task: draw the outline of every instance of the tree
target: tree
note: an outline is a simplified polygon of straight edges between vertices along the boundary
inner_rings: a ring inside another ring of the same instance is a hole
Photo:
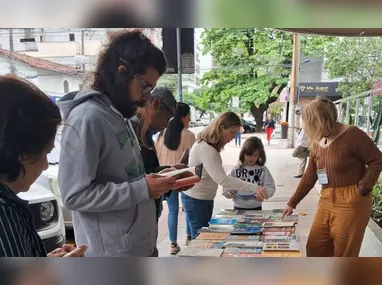
[[[206,106],[201,102],[203,89],[201,88],[196,90],[195,90],[191,93],[184,93],[182,94],[183,100],[183,102],[188,104],[191,106],[195,107],[195,109],[201,112],[201,116],[202,116],[208,111],[212,104]],[[177,74],[164,74],[159,80],[157,85],[167,87],[173,94],[176,98],[178,97]]]
[[[205,29],[202,35],[202,42],[204,46],[204,53],[210,53],[214,61],[214,68],[203,76],[202,82],[205,86],[210,85],[203,93],[202,100],[204,107],[213,102],[217,112],[231,110],[232,97],[238,96],[242,109],[250,110],[256,121],[259,130],[263,126],[263,115],[270,104],[276,101],[281,92],[286,86],[289,78],[292,56],[293,34],[273,29],[253,29],[247,28],[243,29],[227,28],[219,29]],[[324,37],[314,36],[303,36],[301,42],[302,49],[305,55],[322,53],[324,44],[328,39]]]
[[[172,92],[174,96],[177,96],[177,75],[175,74],[165,74],[159,78],[157,85],[159,86],[163,86],[166,87]]]
[[[337,90],[344,96],[348,96],[370,90],[376,82],[382,78],[382,39],[378,37],[376,38],[337,38],[330,44],[326,47],[325,56],[326,58],[325,67],[331,79],[340,78],[342,79]]]

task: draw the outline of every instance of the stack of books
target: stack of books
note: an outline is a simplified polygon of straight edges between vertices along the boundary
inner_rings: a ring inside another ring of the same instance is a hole
[[[275,211],[241,211],[230,209],[223,209],[216,215],[211,220],[208,227],[200,229],[197,238],[189,243],[188,247],[181,251],[177,256],[206,256],[215,257],[219,256],[226,257],[266,257],[301,256],[299,239],[296,233],[296,226],[298,223],[298,215],[292,215],[285,218],[281,218],[282,214]]]

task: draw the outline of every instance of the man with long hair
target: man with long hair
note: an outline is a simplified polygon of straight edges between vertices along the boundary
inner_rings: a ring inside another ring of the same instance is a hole
[[[73,211],[73,220],[76,242],[88,244],[87,256],[156,256],[157,229],[155,199],[168,192],[174,184],[176,178],[165,178],[152,174],[146,176],[140,150],[140,146],[129,119],[133,117],[138,107],[145,106],[159,78],[166,71],[166,62],[162,51],[156,47],[139,31],[117,32],[100,54],[91,89],[81,91],[71,100],[67,100],[59,103],[65,126],[62,134],[59,181],[63,204],[69,210]]]

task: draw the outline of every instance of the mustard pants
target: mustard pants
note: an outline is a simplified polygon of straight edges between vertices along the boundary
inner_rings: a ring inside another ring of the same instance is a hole
[[[322,189],[317,211],[308,239],[306,247],[307,257],[358,257],[364,235],[365,230],[369,221],[372,209],[372,195],[362,196],[359,192],[356,185]]]

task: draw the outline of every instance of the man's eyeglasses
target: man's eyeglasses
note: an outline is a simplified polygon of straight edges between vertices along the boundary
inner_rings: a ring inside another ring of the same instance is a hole
[[[152,85],[144,81],[141,77],[136,74],[135,73],[134,78],[141,82],[143,86],[142,90],[142,94],[144,95],[151,94],[153,92],[154,88]]]
[[[142,93],[144,95],[151,94],[153,92],[154,88],[153,86],[142,79],[139,75],[135,74],[134,73],[134,78],[141,82],[143,86]],[[126,64],[130,65],[131,64],[127,61],[121,58],[120,59],[121,61]]]

